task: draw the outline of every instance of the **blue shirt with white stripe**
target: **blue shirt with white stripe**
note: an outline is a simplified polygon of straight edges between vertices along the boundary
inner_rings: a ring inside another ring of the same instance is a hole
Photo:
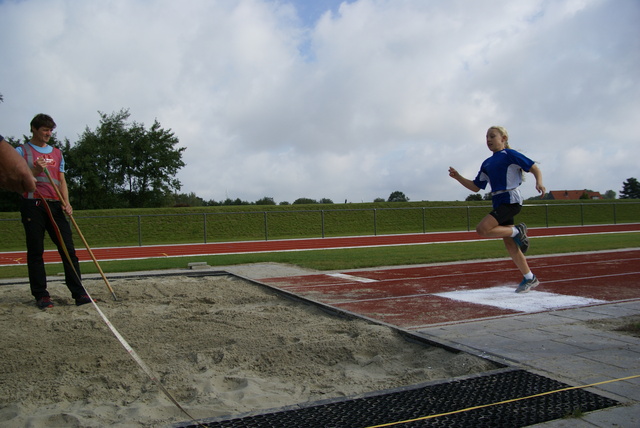
[[[513,149],[506,149],[496,152],[483,162],[477,176],[473,181],[475,185],[482,189],[486,188],[487,184],[491,185],[493,207],[496,208],[503,204],[523,204],[523,198],[518,188],[522,183],[522,171],[529,172],[535,162]]]

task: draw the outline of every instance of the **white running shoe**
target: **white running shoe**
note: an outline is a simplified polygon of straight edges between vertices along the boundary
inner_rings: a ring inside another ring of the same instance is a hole
[[[529,240],[527,236],[527,227],[525,223],[521,223],[515,226],[518,231],[518,233],[513,239],[520,248],[523,254],[525,254],[529,247]]]
[[[535,275],[532,279],[528,280],[524,278],[517,288],[515,292],[518,293],[525,293],[529,291],[529,290],[538,286],[539,285],[539,281]]]

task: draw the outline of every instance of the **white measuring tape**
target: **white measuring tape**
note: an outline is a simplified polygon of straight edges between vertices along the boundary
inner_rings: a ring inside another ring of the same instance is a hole
[[[173,404],[199,426],[204,426],[195,420],[177,401],[161,383],[158,378],[124,338],[117,330],[102,311],[83,285],[82,285],[92,304],[111,331],[133,359],[145,373],[151,379]],[[56,232],[59,242],[63,249],[68,262],[80,283],[82,284],[80,274],[76,270],[61,235],[57,224],[53,218],[51,211],[46,199],[41,198]],[[104,275],[103,277],[115,299],[115,296]],[[101,272],[102,272],[97,264],[97,260],[93,259]],[[52,182],[57,191],[59,191]]]
[[[145,373],[158,387],[173,404],[187,416],[187,417],[200,426],[204,426],[195,420],[195,418],[188,413],[171,394],[162,384],[158,378],[126,340],[118,331],[102,311],[94,300],[87,291],[87,295],[90,299],[94,307],[114,335],[129,354],[138,365]]]

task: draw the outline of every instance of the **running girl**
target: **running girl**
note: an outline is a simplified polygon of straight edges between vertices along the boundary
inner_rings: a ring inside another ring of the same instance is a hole
[[[532,160],[509,147],[507,130],[502,127],[493,126],[488,129],[486,136],[486,145],[494,154],[484,161],[476,178],[472,180],[462,177],[454,167],[449,167],[449,175],[471,191],[478,192],[490,184],[491,190],[493,210],[480,221],[476,228],[477,233],[482,237],[493,238],[502,238],[508,253],[524,277],[516,290],[517,293],[527,292],[539,284],[537,277],[531,272],[524,254],[530,245],[527,236],[527,226],[523,223],[515,226],[514,217],[522,210],[523,198],[518,188],[522,183],[523,171],[532,173],[536,180],[536,189],[543,197],[546,192],[542,178],[542,172]]]

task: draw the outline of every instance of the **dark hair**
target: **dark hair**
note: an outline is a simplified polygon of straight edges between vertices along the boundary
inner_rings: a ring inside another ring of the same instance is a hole
[[[42,127],[45,127],[53,129],[56,127],[56,124],[52,118],[48,115],[41,113],[35,116],[30,123],[31,130],[36,129],[36,130]]]

